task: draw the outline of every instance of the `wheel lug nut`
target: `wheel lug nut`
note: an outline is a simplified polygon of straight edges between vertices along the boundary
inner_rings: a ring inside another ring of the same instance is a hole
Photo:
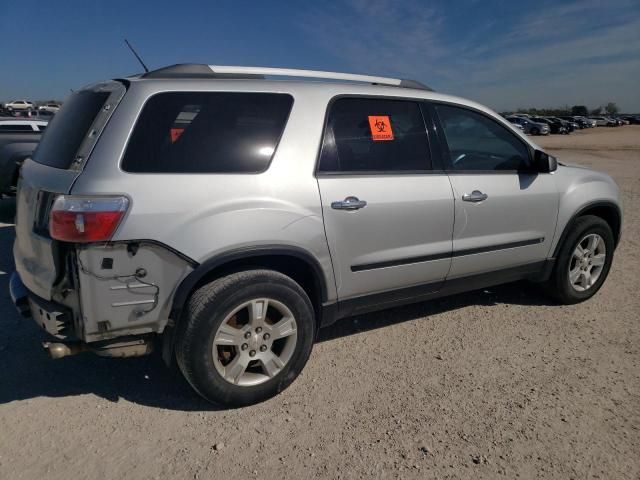
[[[248,344],[245,343],[241,345],[241,350],[243,350],[243,351],[247,349],[248,348]]]
[[[264,340],[269,340],[270,336],[270,334],[269,333],[265,333],[263,337]]]
[[[251,350],[249,353],[250,356],[253,357],[256,355],[256,351],[255,350]]]
[[[255,329],[256,333],[261,333],[262,329],[261,327],[258,327]]]
[[[244,338],[247,339],[249,339],[251,335],[251,333],[252,332],[248,331],[244,334]]]
[[[265,345],[261,345],[260,347],[260,351],[263,352],[267,350],[267,346]]]

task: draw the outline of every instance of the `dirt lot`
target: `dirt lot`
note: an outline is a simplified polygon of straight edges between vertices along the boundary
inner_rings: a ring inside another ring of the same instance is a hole
[[[14,314],[8,294],[13,228],[0,222],[0,478],[4,479],[279,478],[485,478],[640,479],[640,296],[636,288],[640,277],[640,125],[613,129],[599,128],[562,136],[535,139],[567,162],[585,164],[612,174],[623,190],[626,212],[623,237],[608,282],[593,300],[574,306],[556,306],[525,282],[347,320],[324,332],[303,374],[285,393],[256,407],[227,411],[214,410],[168,373],[158,357],[127,360],[105,360],[87,354],[51,362],[39,346],[39,330]],[[0,221],[11,221],[13,202],[1,201]]]

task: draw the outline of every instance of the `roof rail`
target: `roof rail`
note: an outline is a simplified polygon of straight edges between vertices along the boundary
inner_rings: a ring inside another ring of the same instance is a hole
[[[208,65],[214,73],[227,74],[257,75],[268,76],[280,76],[304,78],[311,78],[335,80],[359,82],[401,87],[423,89],[432,91],[432,89],[414,80],[354,74],[335,72],[310,70],[292,69],[264,67],[235,66]]]
[[[322,71],[265,67],[208,65],[200,64],[177,64],[148,72],[142,75],[141,78],[202,78],[221,79],[225,78],[246,79],[263,79],[267,76],[276,76],[323,79],[369,83],[373,84],[426,90],[433,91],[428,86],[413,80],[364,75]]]

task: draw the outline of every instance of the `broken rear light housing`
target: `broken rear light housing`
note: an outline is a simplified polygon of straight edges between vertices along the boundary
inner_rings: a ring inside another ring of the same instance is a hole
[[[59,195],[55,200],[50,210],[49,225],[49,234],[54,239],[66,242],[81,243],[107,241],[111,239],[128,208],[129,202],[128,198],[123,196],[114,196],[104,197]]]

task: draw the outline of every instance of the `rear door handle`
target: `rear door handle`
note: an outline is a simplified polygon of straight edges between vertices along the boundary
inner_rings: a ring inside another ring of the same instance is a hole
[[[363,200],[359,200],[356,196],[350,196],[341,201],[335,201],[331,203],[331,208],[338,210],[355,210],[363,208],[367,205],[367,202]]]
[[[462,199],[463,201],[476,203],[479,202],[486,200],[488,197],[488,195],[481,192],[482,191],[475,190],[470,194],[463,194]]]

